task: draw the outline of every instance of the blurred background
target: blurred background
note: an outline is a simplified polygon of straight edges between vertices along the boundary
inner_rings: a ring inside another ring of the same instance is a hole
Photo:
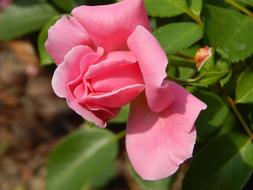
[[[85,123],[83,119],[67,107],[65,100],[55,96],[51,86],[51,81],[55,66],[44,48],[44,43],[47,37],[48,28],[63,14],[69,14],[73,7],[84,4],[89,5],[113,4],[114,0],[0,0],[0,190],[45,190],[46,166],[49,154],[60,140],[75,129],[90,126],[91,124]],[[104,171],[106,176],[100,176],[94,183],[91,188],[84,188],[91,190],[142,190],[181,190],[183,178],[189,166],[187,162],[181,166],[177,174],[167,179],[155,182],[144,182],[133,172],[126,158],[124,140],[120,140],[119,156],[114,167]],[[198,142],[205,144],[215,135],[232,131],[239,126],[238,122],[219,96],[212,92],[211,96],[205,93],[199,93],[207,103],[217,103],[218,107],[210,106],[208,111],[203,114],[197,125],[200,138]],[[167,49],[171,55],[170,60],[171,65],[168,75],[185,80],[198,75],[194,60],[194,56],[197,50],[207,44],[202,38],[202,30],[195,22],[193,31],[196,35],[181,46],[176,40]],[[193,21],[196,17],[191,20],[193,15],[183,15],[179,12],[175,12],[170,18],[156,18],[155,16],[150,19],[153,29],[169,23],[181,21],[186,22]],[[125,123],[129,109],[125,108],[118,118],[111,122],[109,129],[116,133],[125,129]],[[206,85],[211,85],[215,82],[225,78],[223,82],[231,86],[228,82],[232,74],[222,67],[222,75]],[[175,32],[170,32],[170,39],[165,35],[161,35],[162,42],[170,44],[170,40],[176,39]],[[216,4],[226,7],[223,0],[206,0],[205,2]],[[250,115],[249,119],[252,123],[252,106],[246,110],[243,106],[241,110]],[[253,190],[253,182],[252,177],[243,190]],[[200,81],[195,82],[202,85],[207,82],[200,77]],[[182,22],[182,32],[188,32]],[[221,110],[221,117],[215,115]],[[152,0],[149,8],[152,12]],[[203,125],[210,127],[203,130]],[[202,11],[199,7],[198,17]],[[188,46],[186,51],[183,46]],[[207,123],[210,117],[211,122]],[[236,72],[238,68],[233,68]],[[220,126],[224,127],[220,131]]]

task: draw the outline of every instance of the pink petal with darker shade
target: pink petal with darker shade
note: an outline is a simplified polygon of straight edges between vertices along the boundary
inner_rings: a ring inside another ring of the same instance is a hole
[[[136,101],[132,103],[127,128],[126,145],[129,158],[135,170],[143,179],[150,180],[158,180],[169,176],[175,173],[181,163],[192,156],[193,149],[196,138],[196,132],[194,127],[194,123],[201,110],[205,109],[206,105],[177,84],[170,82],[165,82],[170,84],[171,88],[175,97],[175,99],[173,103],[161,113],[156,113],[151,110],[147,104],[145,96],[140,97]]]

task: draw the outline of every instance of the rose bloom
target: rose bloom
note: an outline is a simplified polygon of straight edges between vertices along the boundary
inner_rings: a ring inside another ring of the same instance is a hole
[[[12,2],[12,0],[0,0],[0,10],[2,10],[9,6]]]
[[[84,118],[100,127],[105,127],[108,120],[115,117],[123,106],[130,103],[130,112],[127,125],[126,146],[129,158],[135,170],[145,180],[157,180],[173,174],[182,162],[191,157],[196,137],[194,123],[200,111],[207,106],[176,83],[166,80],[166,74],[165,70],[168,63],[166,55],[155,38],[150,32],[150,27],[143,0],[124,0],[115,4],[99,6],[81,6],[74,9],[71,16],[64,16],[51,27],[48,33],[48,38],[45,45],[47,50],[54,59],[57,65],[52,82],[54,92],[60,97],[65,98],[70,108],[71,108]]]

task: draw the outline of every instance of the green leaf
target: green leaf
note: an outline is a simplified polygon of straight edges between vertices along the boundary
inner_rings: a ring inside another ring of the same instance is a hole
[[[190,46],[202,38],[203,32],[202,27],[197,24],[189,22],[183,22],[179,23],[174,23],[163,26],[155,30],[154,33],[161,45],[165,50],[168,53],[173,53],[188,47]]]
[[[227,105],[220,96],[213,92],[205,90],[200,90],[195,93],[197,97],[207,104],[207,109],[201,112],[197,120],[196,125],[197,131],[200,138],[204,137],[218,129],[223,123],[229,113],[229,109]]]
[[[226,134],[218,137],[204,147],[193,161],[187,173],[183,183],[183,190],[241,190],[249,178],[252,172],[253,162],[253,144],[248,137],[241,134]]]
[[[19,37],[28,33],[30,33],[38,30],[46,24],[50,18],[58,14],[57,12],[50,4],[46,3],[35,3],[37,4],[32,4],[28,6],[22,6],[13,4],[0,14],[0,40],[8,40]]]
[[[244,3],[253,7],[253,0],[238,0]]]
[[[207,62],[202,68],[203,72],[198,75],[195,79],[192,79],[192,83],[199,83],[206,86],[217,83],[218,81],[223,79],[230,72],[230,68],[229,63],[225,62],[227,61],[221,60],[217,61],[217,63],[213,62],[213,65],[211,60],[210,59],[211,62],[209,63]],[[211,64],[209,65],[207,64]]]
[[[170,190],[170,187],[169,187],[172,181],[172,178],[170,177],[160,180],[153,181],[149,181],[141,179],[136,173],[133,169],[129,163],[128,166],[128,170],[132,177],[139,185],[141,189],[146,190]]]
[[[241,73],[237,81],[236,88],[236,102],[239,103],[253,103],[253,87],[252,83],[253,79],[253,67],[251,64],[251,66],[246,69],[246,70]]]
[[[188,11],[188,9],[187,4],[185,0],[149,0],[145,0],[145,4],[149,15],[159,17],[170,17],[179,15],[184,13]]]
[[[64,11],[69,12],[74,8],[76,4],[74,0],[52,0],[53,3],[60,9]]]
[[[48,22],[42,29],[40,32],[38,39],[38,50],[40,59],[40,63],[43,65],[46,65],[54,63],[53,59],[51,57],[47,52],[45,49],[45,42],[47,39],[48,35],[48,31],[51,26],[60,18],[60,16],[56,16],[52,18],[51,18]]]
[[[111,161],[105,169],[104,167],[104,171],[107,171],[105,172],[101,172],[97,175],[93,177],[89,183],[91,187],[100,188],[108,184],[112,178],[116,176],[117,172],[117,170],[116,165],[114,160],[112,163]]]
[[[245,59],[253,54],[253,19],[238,12],[224,8],[208,5],[205,10],[205,25],[207,37],[211,41],[212,46],[217,47],[217,51],[221,54],[222,57],[229,60],[233,62],[237,62]]]
[[[184,67],[179,67],[178,70],[179,74],[179,78],[182,79],[188,79],[192,77],[194,74],[195,76],[196,70],[196,69]]]
[[[191,10],[194,14],[199,16],[201,13],[203,2],[203,0],[188,0],[188,3]]]
[[[47,182],[47,190],[81,190],[85,187],[89,186],[91,182],[97,175],[101,175],[104,171],[114,160],[117,154],[118,146],[117,148],[117,143],[113,134],[107,130],[103,129],[93,128],[81,128],[63,139],[63,140],[50,155],[48,161],[47,167],[48,171]]]
[[[110,123],[125,123],[128,119],[129,109],[129,105],[127,105],[123,107],[120,112],[117,116],[117,117],[111,120],[110,119]]]

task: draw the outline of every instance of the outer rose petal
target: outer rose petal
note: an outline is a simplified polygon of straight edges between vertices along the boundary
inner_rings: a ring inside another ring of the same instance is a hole
[[[76,8],[72,11],[72,15],[80,22],[87,31],[97,46],[103,47],[107,51],[120,50],[127,49],[126,41],[128,37],[133,31],[137,25],[142,25],[149,29],[149,24],[145,9],[143,0],[121,0],[123,1],[113,4],[109,5],[93,6],[81,6]]]
[[[146,93],[148,105],[149,105],[151,110],[155,112],[159,112],[166,108],[174,99],[172,92],[174,92],[170,88],[168,83],[163,85],[163,81],[167,75],[165,71],[168,61],[165,53],[160,46],[158,42],[152,34],[142,26],[137,26],[134,31],[128,39],[128,46],[137,59],[139,64],[139,66],[143,76],[144,82],[146,86]]]
[[[64,16],[59,20],[49,29],[48,34],[48,38],[45,44],[45,47],[50,55],[52,56],[56,63],[56,64],[60,64],[69,50],[78,45],[89,45],[90,43],[90,39],[86,31],[77,20],[73,17],[70,17]]]
[[[192,156],[192,154],[196,136],[195,130],[193,126],[196,119],[200,111],[206,108],[206,105],[189,93],[183,88],[175,83],[169,82],[175,96],[175,101],[166,109],[163,112],[159,113],[152,112],[149,108],[146,102],[145,97],[141,97],[132,104],[127,128],[126,145],[129,158],[134,168],[143,179],[150,180],[156,180],[161,179],[173,174],[178,168],[181,163]]]

